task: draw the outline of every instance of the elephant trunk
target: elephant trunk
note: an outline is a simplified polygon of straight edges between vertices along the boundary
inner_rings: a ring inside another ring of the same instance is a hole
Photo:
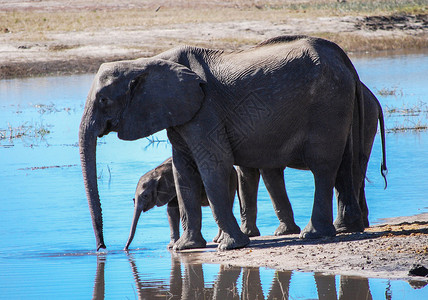
[[[128,250],[129,245],[130,245],[134,237],[135,233],[139,218],[141,214],[142,210],[136,202],[135,204],[133,220],[132,225],[129,236],[128,240],[124,249],[124,250]],[[139,200],[134,200],[137,201]]]
[[[97,180],[96,155],[96,149],[97,137],[96,130],[90,126],[95,123],[87,121],[89,120],[84,113],[79,131],[79,146],[82,171],[86,193],[93,226],[96,239],[97,251],[101,248],[106,248],[103,238],[103,226],[102,213],[98,189]]]

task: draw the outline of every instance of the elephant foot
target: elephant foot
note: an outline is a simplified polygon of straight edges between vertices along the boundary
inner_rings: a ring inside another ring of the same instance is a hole
[[[248,224],[242,224],[240,228],[243,233],[249,237],[251,237],[260,236],[260,232],[256,225],[249,226]]]
[[[219,229],[218,234],[213,238],[213,242],[215,243],[219,243],[224,239],[224,235],[222,230]]]
[[[240,232],[235,236],[237,237],[232,238],[229,234],[225,233],[223,233],[223,238],[218,246],[218,251],[222,251],[226,250],[237,249],[242,248],[246,246],[250,243],[250,241],[249,237],[245,234],[241,232]]]
[[[334,226],[336,230],[337,233],[346,233],[359,232],[363,232],[365,227],[364,224],[363,220],[360,218],[352,222],[347,221],[347,219],[341,218],[337,218],[334,222]]]
[[[331,224],[325,224],[316,226],[313,226],[312,221],[310,221],[300,234],[300,238],[303,239],[316,239],[335,236],[336,232],[335,227]]]
[[[176,240],[171,240],[169,244],[167,245],[167,249],[173,249],[173,247],[176,242]]]
[[[275,230],[274,235],[276,236],[294,234],[298,234],[302,231],[301,230],[299,226],[297,226],[293,221],[292,224],[288,225],[285,223],[281,222],[277,229]]]
[[[206,241],[202,236],[200,233],[195,236],[193,236],[187,233],[183,233],[183,235],[174,243],[173,248],[174,251],[184,250],[186,249],[205,248],[206,246]]]

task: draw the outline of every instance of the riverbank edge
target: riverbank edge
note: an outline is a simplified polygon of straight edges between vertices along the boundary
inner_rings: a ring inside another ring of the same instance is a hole
[[[166,24],[154,22],[162,16],[154,14],[147,16],[149,24],[152,20],[156,25],[146,26],[131,24],[115,27],[110,26],[81,28],[79,19],[68,18],[69,27],[61,30],[61,24],[54,20],[59,8],[46,4],[44,21],[36,21],[41,15],[31,10],[25,11],[29,23],[26,27],[14,30],[14,22],[21,22],[24,17],[18,14],[15,19],[6,18],[5,24],[0,27],[0,79],[6,79],[95,73],[103,62],[149,57],[178,46],[187,45],[222,50],[227,52],[247,49],[269,38],[281,35],[307,35],[323,38],[336,43],[349,54],[369,53],[374,54],[390,51],[428,51],[428,15],[422,10],[417,14],[390,11],[375,15],[367,15],[363,13],[351,15],[324,15],[320,12],[307,15],[301,13],[297,14],[286,11],[271,11],[272,15],[266,14],[270,11],[261,10],[256,12],[236,9],[229,12],[233,18],[213,21],[201,20],[192,22],[179,15],[173,20],[165,19]],[[124,17],[111,8],[104,7],[114,21]],[[60,2],[64,7],[64,13],[74,7],[70,4]],[[16,6],[16,13],[24,14],[24,10]],[[200,11],[196,8],[192,13],[197,16]],[[78,29],[72,30],[76,25]]]
[[[179,251],[179,255],[187,262],[215,264],[244,267],[266,267],[281,271],[319,272],[324,274],[353,276],[399,280],[404,280],[418,287],[428,285],[428,277],[413,276],[408,273],[414,266],[419,265],[428,268],[428,212],[413,216],[383,219],[381,224],[372,225],[362,233],[339,234],[334,237],[316,240],[300,240],[298,235],[253,237],[247,248],[218,252],[214,243],[208,243],[207,248]]]
[[[60,59],[54,57],[39,61],[24,60],[14,61],[12,56],[9,62],[5,61],[0,64],[0,80],[7,79],[27,78],[32,77],[57,76],[63,76],[83,74],[95,74],[102,63],[123,60],[130,60],[145,57],[150,57],[162,52],[163,49],[156,52],[150,49],[140,51],[146,55],[131,53],[124,55],[100,56],[92,57],[76,56],[72,57],[66,56]],[[370,54],[375,56],[384,55],[388,55],[391,53],[420,53],[424,51],[428,51],[428,48],[412,47],[394,47],[376,46],[376,42],[371,44],[374,48],[378,48],[381,50],[365,49],[348,49],[348,54],[352,56],[357,56]],[[428,38],[426,43],[428,44]]]

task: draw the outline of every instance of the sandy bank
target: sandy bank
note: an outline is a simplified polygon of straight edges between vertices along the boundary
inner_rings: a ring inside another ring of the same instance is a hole
[[[300,240],[298,235],[280,236],[265,236],[252,238],[249,246],[243,249],[220,252],[216,252],[216,245],[211,243],[207,249],[202,249],[182,251],[190,259],[198,262],[250,267],[267,267],[279,270],[297,270],[309,272],[320,272],[328,274],[355,275],[359,276],[411,280],[420,280],[428,282],[428,277],[409,276],[409,271],[413,266],[418,264],[428,267],[428,212],[416,216],[385,219],[383,224],[372,226],[363,233],[345,234],[340,234],[335,237],[318,240]]]

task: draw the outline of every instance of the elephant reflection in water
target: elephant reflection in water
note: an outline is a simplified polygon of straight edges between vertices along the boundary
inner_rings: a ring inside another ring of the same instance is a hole
[[[100,256],[97,256],[97,267],[95,280],[94,284],[93,295],[92,299],[94,299],[99,300],[104,299],[105,293],[105,275],[104,277],[105,272],[105,268],[106,256],[102,255],[98,255]]]
[[[264,295],[260,278],[260,268],[224,266],[220,264],[220,269],[213,286],[210,282],[206,287],[202,264],[193,263],[184,255],[172,257],[169,287],[163,282],[154,283],[142,280],[135,260],[132,255],[128,254],[129,261],[139,299],[153,299],[157,298],[180,299],[290,299],[290,285],[293,271],[276,271],[273,277],[270,289],[266,298]],[[367,278],[348,276],[341,276],[339,291],[337,295],[335,275],[325,275],[321,273],[314,273],[314,278],[318,294],[318,299],[372,299]],[[105,285],[104,274],[106,258],[99,255],[97,259],[97,268],[93,294],[93,299],[104,299],[105,293]],[[241,275],[242,291],[238,291],[238,280]],[[301,295],[301,290],[296,287],[296,293]],[[182,264],[185,268],[182,276]]]

